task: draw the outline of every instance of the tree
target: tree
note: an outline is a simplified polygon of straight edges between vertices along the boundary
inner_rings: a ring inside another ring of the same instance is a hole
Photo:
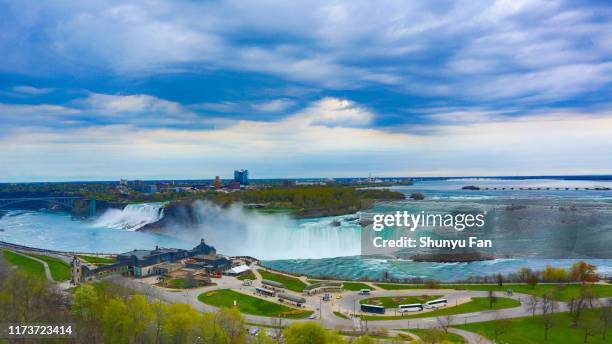
[[[503,275],[501,273],[497,273],[499,274],[496,274],[496,280],[499,287],[502,287],[503,285]]]
[[[105,305],[102,317],[102,325],[105,341],[112,343],[127,344],[130,342],[130,334],[133,324],[133,320],[130,316],[127,305],[120,299],[116,298],[111,300]]]
[[[74,291],[72,301],[72,313],[76,318],[80,328],[79,334],[83,334],[85,336],[90,338],[94,343],[97,342],[97,333],[96,329],[98,324],[98,314],[100,314],[100,310],[99,306],[100,304],[97,292],[92,285],[85,284],[81,285]]]
[[[134,295],[128,299],[126,303],[127,305],[128,315],[131,320],[131,325],[130,334],[131,342],[140,343],[150,343],[152,338],[154,338],[154,333],[151,332],[154,316],[154,310],[153,305],[149,303],[143,295]]]
[[[578,326],[580,319],[584,309],[592,307],[592,303],[594,298],[594,296],[589,286],[583,286],[580,290],[578,297],[570,300],[570,316],[573,321],[573,326]]]
[[[252,341],[251,343],[254,344],[274,344],[274,343],[273,339],[270,338],[265,331],[260,331],[257,335]]]
[[[536,274],[533,273],[528,276],[527,282],[531,287],[532,289],[536,289],[535,288],[538,283],[538,278]]]
[[[521,267],[517,275],[519,281],[524,282],[528,282],[530,276],[533,275],[533,274],[531,269],[526,267]]]
[[[488,292],[488,296],[489,304],[490,309],[492,309],[495,302],[496,303],[497,301],[497,297],[496,297],[494,292],[491,288]]]
[[[610,319],[612,316],[612,298],[609,298],[604,306],[601,310],[600,317],[599,317],[601,324],[602,334],[602,338],[605,342],[606,339],[608,327],[609,327]]]
[[[571,280],[580,282],[584,283],[589,282],[594,282],[598,281],[598,277],[596,271],[596,266],[587,263],[583,261],[578,261],[573,264],[571,269],[570,276]]]
[[[579,327],[583,330],[584,336],[584,343],[588,343],[588,338],[595,335],[597,331],[597,324],[598,326],[596,315],[591,312],[583,314],[585,315],[580,319]]]
[[[544,341],[548,340],[548,334],[550,329],[554,323],[554,312],[557,308],[557,304],[554,300],[554,295],[549,293],[545,293],[542,297],[542,307],[541,305],[542,313],[542,320],[544,328]]]
[[[547,282],[560,282],[567,281],[568,279],[568,273],[565,269],[561,268],[556,268],[550,265],[548,265],[542,273],[542,279]]]
[[[437,317],[436,319],[441,329],[446,333],[448,333],[448,330],[452,323],[453,318],[449,315],[442,317]]]
[[[433,279],[428,279],[425,283],[426,287],[430,289],[437,289],[439,286],[439,282],[437,280]]]
[[[500,319],[496,317],[496,321],[492,322],[493,326],[494,340],[494,342],[497,342],[499,337],[508,331],[508,330],[510,326],[510,321],[507,319]]]
[[[216,313],[215,320],[220,329],[225,333],[226,341],[224,341],[228,344],[240,344],[246,342],[245,332],[244,330],[245,326],[244,319],[241,313],[235,308],[229,309],[222,309]]]
[[[326,344],[326,339],[328,334],[326,329],[321,324],[314,322],[299,322],[289,325],[284,331],[285,340],[286,344]]]
[[[527,300],[527,306],[529,310],[532,314],[532,317],[535,318],[535,314],[538,308],[539,302],[539,298],[535,295],[529,295],[528,299]]]

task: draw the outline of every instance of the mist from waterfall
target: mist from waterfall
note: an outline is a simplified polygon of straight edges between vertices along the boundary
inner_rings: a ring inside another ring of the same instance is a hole
[[[134,231],[150,223],[153,223],[161,219],[163,216],[164,203],[146,203],[142,204],[129,204],[123,209],[116,209],[110,208],[105,211],[99,218],[94,221],[93,226],[98,227],[106,227],[116,229],[121,229],[130,231]]]
[[[360,254],[360,226],[353,224],[348,224],[343,221],[339,227],[330,226],[331,220],[327,221],[322,219],[298,221],[287,216],[278,214],[268,215],[246,210],[241,205],[236,204],[226,208],[222,208],[210,202],[204,201],[195,201],[190,205],[197,223],[187,229],[184,225],[170,225],[165,227],[164,233],[178,237],[184,240],[196,241],[203,238],[221,253],[231,255],[248,255],[263,259],[300,258],[323,258],[356,255]]]

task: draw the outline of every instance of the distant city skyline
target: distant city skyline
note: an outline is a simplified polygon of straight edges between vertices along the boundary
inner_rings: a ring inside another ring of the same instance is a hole
[[[0,0],[0,128],[0,182],[75,181],[134,179],[212,179],[218,175],[229,180],[237,165],[248,167],[251,179],[377,176],[487,176],[612,174],[612,7],[602,1],[447,1],[425,2],[295,1],[288,3],[257,1],[246,5],[234,2],[146,1],[53,2]]]

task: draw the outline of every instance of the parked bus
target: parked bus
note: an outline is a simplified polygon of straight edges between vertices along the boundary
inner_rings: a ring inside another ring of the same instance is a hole
[[[258,287],[256,287],[255,289],[257,294],[264,296],[273,297],[277,294],[275,292],[271,290]]]
[[[423,305],[421,304],[405,304],[403,305],[399,305],[399,310],[397,310],[401,313],[407,312],[411,312],[422,311],[423,309]]]
[[[445,299],[438,299],[430,301],[429,301],[424,304],[425,308],[438,308],[447,306],[447,300]]]
[[[361,311],[364,312],[373,313],[384,314],[385,312],[385,307],[381,306],[364,304],[361,304]]]
[[[371,290],[369,289],[361,289],[359,292],[360,295],[370,295]]]

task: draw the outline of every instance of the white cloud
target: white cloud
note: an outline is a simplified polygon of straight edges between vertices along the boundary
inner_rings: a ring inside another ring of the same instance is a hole
[[[84,100],[76,101],[81,104],[86,108],[101,113],[102,115],[106,114],[111,115],[115,114],[136,113],[144,114],[153,113],[162,113],[171,114],[184,113],[185,111],[180,104],[148,95],[141,94],[133,95],[113,95],[92,93]]]
[[[349,100],[329,97],[316,102],[304,110],[288,119],[290,121],[302,121],[311,125],[339,126],[354,127],[364,126],[370,124],[374,118],[374,114],[363,107]]]
[[[58,61],[53,68],[76,68],[121,74],[155,74],[170,71],[191,71],[204,69],[258,72],[298,82],[335,89],[354,89],[378,84],[416,95],[488,99],[523,97],[542,100],[561,100],[597,90],[604,84],[609,85],[612,77],[607,71],[598,72],[596,79],[581,78],[579,87],[574,87],[573,76],[563,77],[564,71],[580,66],[600,71],[610,58],[612,29],[609,24],[609,14],[596,3],[589,4],[564,1],[485,1],[411,2],[390,0],[376,3],[361,1],[297,1],[281,4],[275,1],[261,1],[251,7],[235,1],[203,2],[177,1],[156,1],[153,7],[146,1],[109,1],[93,3],[48,3],[20,1],[9,7],[6,31],[11,33],[0,37],[0,47],[9,62],[0,68],[37,69],[36,60]],[[38,27],[44,39],[31,40],[29,33]],[[509,80],[514,91],[504,92],[499,84]],[[548,92],[552,83],[565,91]],[[551,79],[547,82],[529,82],[534,75],[536,79]],[[497,88],[494,92],[486,92],[491,83]],[[524,90],[516,90],[515,84],[523,85]]]
[[[397,128],[392,132],[383,129],[363,128],[354,125],[374,120],[374,114],[347,99],[325,98],[282,120],[270,121],[239,120],[215,129],[180,129],[136,127],[132,124],[91,126],[58,131],[52,128],[23,126],[0,137],[0,174],[6,180],[22,179],[26,176],[42,179],[46,176],[70,176],[85,179],[130,177],[171,178],[206,178],[231,171],[232,165],[248,166],[261,177],[314,176],[347,176],[364,175],[372,171],[379,175],[483,175],[502,174],[519,175],[542,174],[603,173],[606,166],[612,166],[612,137],[608,134],[612,123],[612,112],[591,113],[548,111],[544,114],[509,117],[494,113],[489,115],[495,119],[487,122],[477,121],[487,110],[475,108],[473,117],[468,109],[452,109],[447,117],[440,115],[436,124],[429,125],[426,132],[416,134]],[[461,124],[450,120],[453,116],[462,116]],[[447,113],[441,109],[433,114]],[[465,119],[473,119],[472,123],[465,123]]]
[[[31,95],[40,95],[49,93],[53,91],[55,89],[51,88],[39,88],[31,86],[24,85],[22,86],[16,86],[12,88],[13,91],[24,94]]]
[[[275,99],[270,101],[257,103],[252,104],[252,107],[255,111],[269,113],[274,113],[284,111],[294,106],[295,106],[295,102],[289,99]]]

